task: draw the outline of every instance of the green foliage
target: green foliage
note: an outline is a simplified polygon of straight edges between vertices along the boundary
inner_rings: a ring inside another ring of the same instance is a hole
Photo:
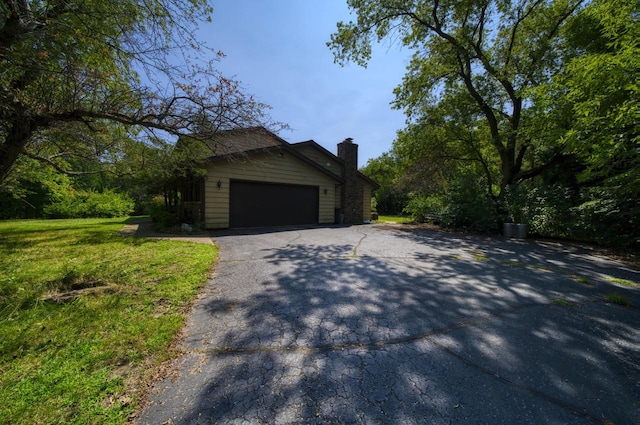
[[[633,281],[627,279],[611,277],[611,276],[607,278],[608,281],[624,286],[635,288],[639,288],[640,284]]]
[[[22,157],[16,162],[15,171],[0,186],[0,219],[29,218],[43,218],[43,209],[50,201],[51,195],[68,189],[71,184],[71,180],[68,176],[58,173],[51,167],[27,157]]]
[[[177,206],[168,206],[160,200],[156,200],[150,205],[149,212],[154,227],[159,230],[165,230],[180,224],[180,220]]]
[[[216,248],[210,245],[128,238],[117,234],[125,223],[122,219],[84,219],[80,220],[37,220],[0,222],[0,367],[0,398],[4,402],[0,411],[0,423],[22,425],[37,423],[94,424],[125,424],[140,401],[139,388],[145,388],[155,367],[172,356],[171,343],[184,322],[186,309],[206,280],[216,256]],[[63,299],[69,288],[88,288],[85,292]]]
[[[117,217],[123,217],[132,213],[134,209],[134,204],[133,200],[124,194],[117,193],[111,190],[106,190],[101,193],[90,191],[78,191],[68,190],[53,195],[53,202],[44,207],[44,213],[51,218],[79,218],[102,217],[108,218]]]
[[[576,239],[596,242],[600,244],[623,247],[635,245],[640,238],[640,223],[637,215],[640,210],[637,198],[623,198],[616,196],[615,191],[601,187],[586,188],[581,191],[580,203],[571,208],[570,212],[572,217],[571,226],[571,236]]]
[[[631,305],[631,304],[627,297],[621,294],[617,293],[607,293],[609,294],[605,294],[605,301],[609,303],[617,304],[626,307]]]
[[[377,200],[375,196],[374,195],[371,199],[371,211],[373,212],[377,212]]]
[[[442,225],[449,228],[464,229],[482,232],[495,232],[497,229],[498,220],[496,216],[496,209],[492,200],[483,190],[486,185],[482,178],[472,172],[460,174],[453,180],[444,199],[445,207],[442,219]]]
[[[22,0],[0,2],[0,98],[0,183],[7,178],[18,158],[24,155],[43,161],[65,171],[77,171],[74,166],[91,159],[95,167],[111,168],[139,146],[156,143],[158,136],[175,142],[180,136],[191,135],[206,139],[218,129],[268,124],[267,107],[242,92],[238,82],[222,76],[215,67],[223,53],[207,47],[197,36],[198,25],[211,19],[212,8],[207,0],[150,0],[143,2],[132,0],[87,0],[76,2]]]
[[[380,186],[374,193],[374,197],[376,204],[376,211],[381,214],[399,214],[402,210],[408,198],[403,187],[401,169],[396,156],[391,152],[383,154],[379,157],[368,161],[365,167],[360,170],[362,173],[376,181]]]
[[[511,187],[505,199],[512,221],[528,223],[530,227],[530,233],[547,236],[594,242],[603,245],[625,247],[635,245],[640,235],[640,225],[638,221],[638,200],[636,196],[629,193],[627,189],[598,186],[594,187],[570,188],[563,185],[538,183],[537,185],[523,184]]]
[[[395,106],[404,109],[412,125],[426,127],[428,136],[418,138],[430,146],[430,155],[458,162],[477,162],[483,167],[489,190],[497,189],[497,199],[509,184],[538,175],[542,167],[551,165],[562,159],[562,150],[555,150],[552,155],[538,157],[538,162],[525,161],[525,156],[534,144],[527,129],[533,114],[532,90],[558,73],[566,51],[558,47],[562,44],[561,32],[568,20],[580,10],[585,0],[521,1],[416,1],[350,0],[348,4],[358,19],[348,23],[340,22],[328,45],[333,51],[336,62],[343,64],[350,60],[364,66],[371,57],[371,42],[392,39],[415,51],[401,85],[395,91],[396,97]]]
[[[444,203],[442,197],[438,196],[421,196],[413,194],[402,212],[404,213],[410,214],[414,221],[421,223],[428,222],[439,223],[444,211]]]
[[[427,197],[444,195],[443,225],[488,230],[505,220],[528,223],[532,234],[583,240],[609,245],[628,246],[640,243],[640,171],[639,106],[640,33],[636,0],[512,1],[415,1],[351,0],[347,2],[358,19],[348,23],[339,22],[329,44],[338,63],[353,61],[364,66],[370,58],[372,42],[391,39],[415,51],[401,84],[395,91],[395,106],[404,109],[409,121],[406,129],[399,132],[391,150],[377,165],[392,170],[392,183],[379,192],[386,197],[392,187],[403,193],[420,193]],[[406,209],[419,216],[426,207],[422,198],[412,198]]]
[[[532,187],[522,184],[510,192],[507,198],[512,221],[529,224],[529,233],[553,237],[565,238],[570,237],[572,217],[570,212],[572,195],[566,187],[555,185]]]
[[[586,50],[586,54],[578,55],[567,63],[566,69],[559,79],[559,83],[567,86],[567,98],[573,109],[573,124],[566,134],[564,142],[578,153],[587,166],[579,179],[589,181],[595,178],[606,177],[640,167],[639,137],[640,97],[640,83],[638,77],[640,66],[640,26],[637,19],[637,2],[628,0],[596,0],[585,9],[581,17],[581,24],[588,21],[589,25],[575,26],[569,34],[575,44]],[[597,35],[586,33],[585,27],[596,29]]]
[[[381,214],[391,215],[400,214],[407,200],[407,196],[403,190],[393,186],[382,186],[375,191],[376,211]]]
[[[555,298],[551,299],[551,302],[555,304],[560,306],[573,307],[578,305],[576,302],[570,301],[563,297],[557,297],[559,298]]]

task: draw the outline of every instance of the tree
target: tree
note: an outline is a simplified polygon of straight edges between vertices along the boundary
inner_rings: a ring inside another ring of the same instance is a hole
[[[189,134],[204,138],[221,128],[266,124],[265,106],[243,93],[238,82],[225,78],[216,71],[214,64],[224,55],[208,48],[196,38],[195,31],[199,24],[209,19],[212,10],[206,0],[81,0],[72,2],[64,0],[10,0],[0,3],[0,184],[6,179],[18,157],[25,155],[44,161],[64,172],[71,173],[69,157],[93,158],[97,162],[108,163],[122,155],[123,144],[133,141],[139,143],[154,140],[154,134],[161,139]]]
[[[387,153],[383,153],[380,157],[369,160],[365,166],[360,171],[377,182],[379,186],[373,193],[376,203],[376,211],[381,214],[385,215],[389,214],[393,215],[401,213],[408,199],[404,186],[400,180],[402,176],[402,167],[393,151]]]
[[[565,151],[573,154],[572,167],[564,167],[544,180],[560,177],[564,185],[571,188],[571,210],[562,215],[572,217],[574,235],[584,239],[590,239],[609,244],[638,244],[640,233],[640,142],[639,134],[640,116],[640,89],[638,75],[640,68],[640,25],[638,21],[637,2],[632,0],[593,0],[571,21],[564,34],[567,48],[571,53],[560,72],[549,83],[536,88],[533,99],[537,109],[533,131],[557,139]],[[572,179],[567,185],[569,172]]]
[[[486,182],[483,192],[491,198],[493,194],[494,182],[499,179],[500,162],[493,153],[488,127],[470,97],[460,90],[444,93],[437,105],[423,107],[420,116],[414,123],[410,123],[405,130],[398,133],[393,149],[399,153],[409,165],[407,172],[420,182],[422,187],[427,193],[436,194],[442,193],[457,173],[476,168],[477,172],[483,174]]]
[[[405,109],[410,124],[418,125],[432,119],[432,114],[438,114],[450,128],[456,126],[454,138],[459,142],[454,151],[480,162],[490,175],[492,163],[497,163],[499,173],[494,192],[489,186],[489,191],[496,200],[501,199],[510,184],[533,177],[568,158],[560,145],[551,147],[536,161],[526,163],[525,156],[536,143],[527,130],[530,114],[532,89],[550,80],[561,69],[564,50],[559,48],[562,41],[560,33],[567,21],[579,11],[587,0],[434,0],[428,1],[406,0],[348,0],[349,7],[357,14],[357,22],[340,22],[328,45],[333,50],[335,59],[340,65],[352,60],[365,67],[371,55],[371,42],[390,38],[415,51],[402,83],[396,90],[395,106]],[[452,101],[471,107],[461,116]],[[440,112],[442,108],[448,109],[450,114]]]
[[[576,19],[567,34],[568,42],[580,53],[568,61],[563,72],[550,84],[550,94],[557,93],[557,86],[563,87],[566,94],[564,102],[571,108],[569,124],[565,129],[562,142],[581,159],[585,167],[579,178],[581,182],[591,185],[600,183],[616,176],[628,175],[628,183],[635,183],[634,193],[638,193],[640,172],[640,140],[638,129],[640,125],[640,85],[639,81],[640,59],[640,25],[638,21],[637,2],[628,0],[594,0]],[[547,106],[553,101],[547,97]]]

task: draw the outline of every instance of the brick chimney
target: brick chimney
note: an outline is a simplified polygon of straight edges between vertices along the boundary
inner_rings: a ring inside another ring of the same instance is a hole
[[[358,176],[358,145],[354,143],[350,137],[341,142],[337,146],[338,157],[344,162],[344,167],[342,175],[344,182],[341,193],[341,210],[344,215],[344,224],[361,224],[363,220],[363,185]]]

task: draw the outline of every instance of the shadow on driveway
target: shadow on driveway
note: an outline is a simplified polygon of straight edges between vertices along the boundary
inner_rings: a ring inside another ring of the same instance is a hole
[[[221,259],[208,294],[194,313],[185,342],[186,353],[177,363],[179,379],[160,383],[139,423],[337,423],[388,424],[512,423],[527,424],[640,423],[640,316],[636,308],[605,303],[603,295],[616,291],[636,306],[640,305],[639,288],[612,285],[610,276],[638,281],[638,272],[576,248],[431,232],[391,230],[372,227],[313,229],[278,234],[280,246],[271,247],[263,240],[230,238],[221,241]],[[224,257],[244,247],[252,255]]]

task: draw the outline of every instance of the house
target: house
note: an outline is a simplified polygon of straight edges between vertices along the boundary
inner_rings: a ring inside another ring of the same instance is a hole
[[[184,203],[199,208],[198,214],[208,229],[340,223],[349,224],[360,224],[371,218],[371,193],[378,185],[357,170],[357,155],[358,145],[349,139],[339,143],[336,156],[312,140],[291,144],[262,127],[217,132],[210,146],[214,153],[205,163],[206,177]]]

